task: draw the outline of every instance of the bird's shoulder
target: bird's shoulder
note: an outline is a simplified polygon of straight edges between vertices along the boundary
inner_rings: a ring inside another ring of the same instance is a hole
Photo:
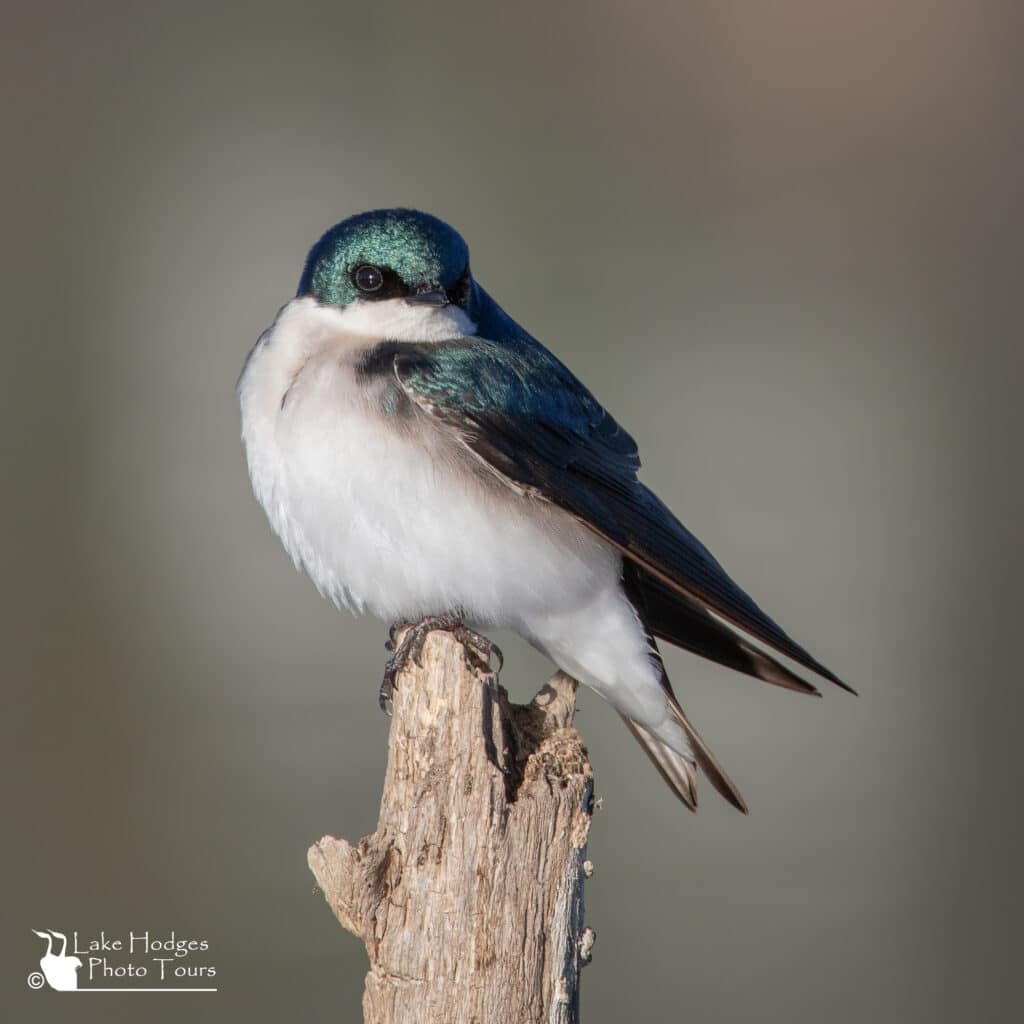
[[[359,368],[361,372],[389,376],[403,396],[455,428],[492,439],[503,446],[527,435],[561,462],[587,454],[617,463],[621,472],[633,477],[640,464],[636,442],[590,391],[549,349],[500,311],[483,319],[477,334],[444,342],[381,342],[367,353]]]

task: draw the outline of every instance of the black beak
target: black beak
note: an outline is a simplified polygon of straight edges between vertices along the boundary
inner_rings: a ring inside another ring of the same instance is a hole
[[[405,302],[412,304],[419,304],[437,307],[442,307],[449,304],[450,300],[446,292],[443,288],[438,288],[419,292],[405,297]]]

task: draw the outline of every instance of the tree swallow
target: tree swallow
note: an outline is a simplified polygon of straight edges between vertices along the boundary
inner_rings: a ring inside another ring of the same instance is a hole
[[[471,275],[467,245],[454,229],[433,216],[406,208],[355,215],[328,230],[308,254],[296,297],[286,304],[250,352],[238,384],[244,445],[254,492],[287,551],[323,595],[341,606],[410,628],[388,664],[381,702],[388,700],[397,670],[419,651],[429,628],[449,628],[489,655],[491,644],[464,624],[513,630],[611,703],[678,798],[695,810],[697,767],[726,800],[745,813],[743,798],[689,720],[673,693],[656,645],[656,637],[764,681],[810,695],[819,691],[776,659],[778,654],[847,690],[851,689],[794,641],[737,586],[708,551],[637,477],[640,462],[634,440],[560,361],[505,313]]]

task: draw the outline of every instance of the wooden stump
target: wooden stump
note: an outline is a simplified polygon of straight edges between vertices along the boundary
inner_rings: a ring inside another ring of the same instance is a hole
[[[388,762],[377,830],[355,845],[327,836],[309,849],[309,865],[340,924],[363,940],[371,962],[363,998],[364,1024],[574,1024],[578,1022],[579,970],[590,957],[594,934],[583,925],[583,882],[589,871],[586,846],[593,806],[593,776],[585,748],[573,726],[576,682],[557,673],[527,706],[512,705],[494,677],[448,633],[433,632],[426,641],[422,669],[414,666],[400,676],[390,733]]]

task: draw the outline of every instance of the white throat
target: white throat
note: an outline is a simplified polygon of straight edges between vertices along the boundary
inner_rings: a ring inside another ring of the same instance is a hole
[[[460,307],[451,305],[441,307],[411,304],[400,298],[375,301],[357,299],[339,311],[335,322],[343,332],[367,338],[409,342],[440,342],[473,335],[476,331],[476,325]]]

